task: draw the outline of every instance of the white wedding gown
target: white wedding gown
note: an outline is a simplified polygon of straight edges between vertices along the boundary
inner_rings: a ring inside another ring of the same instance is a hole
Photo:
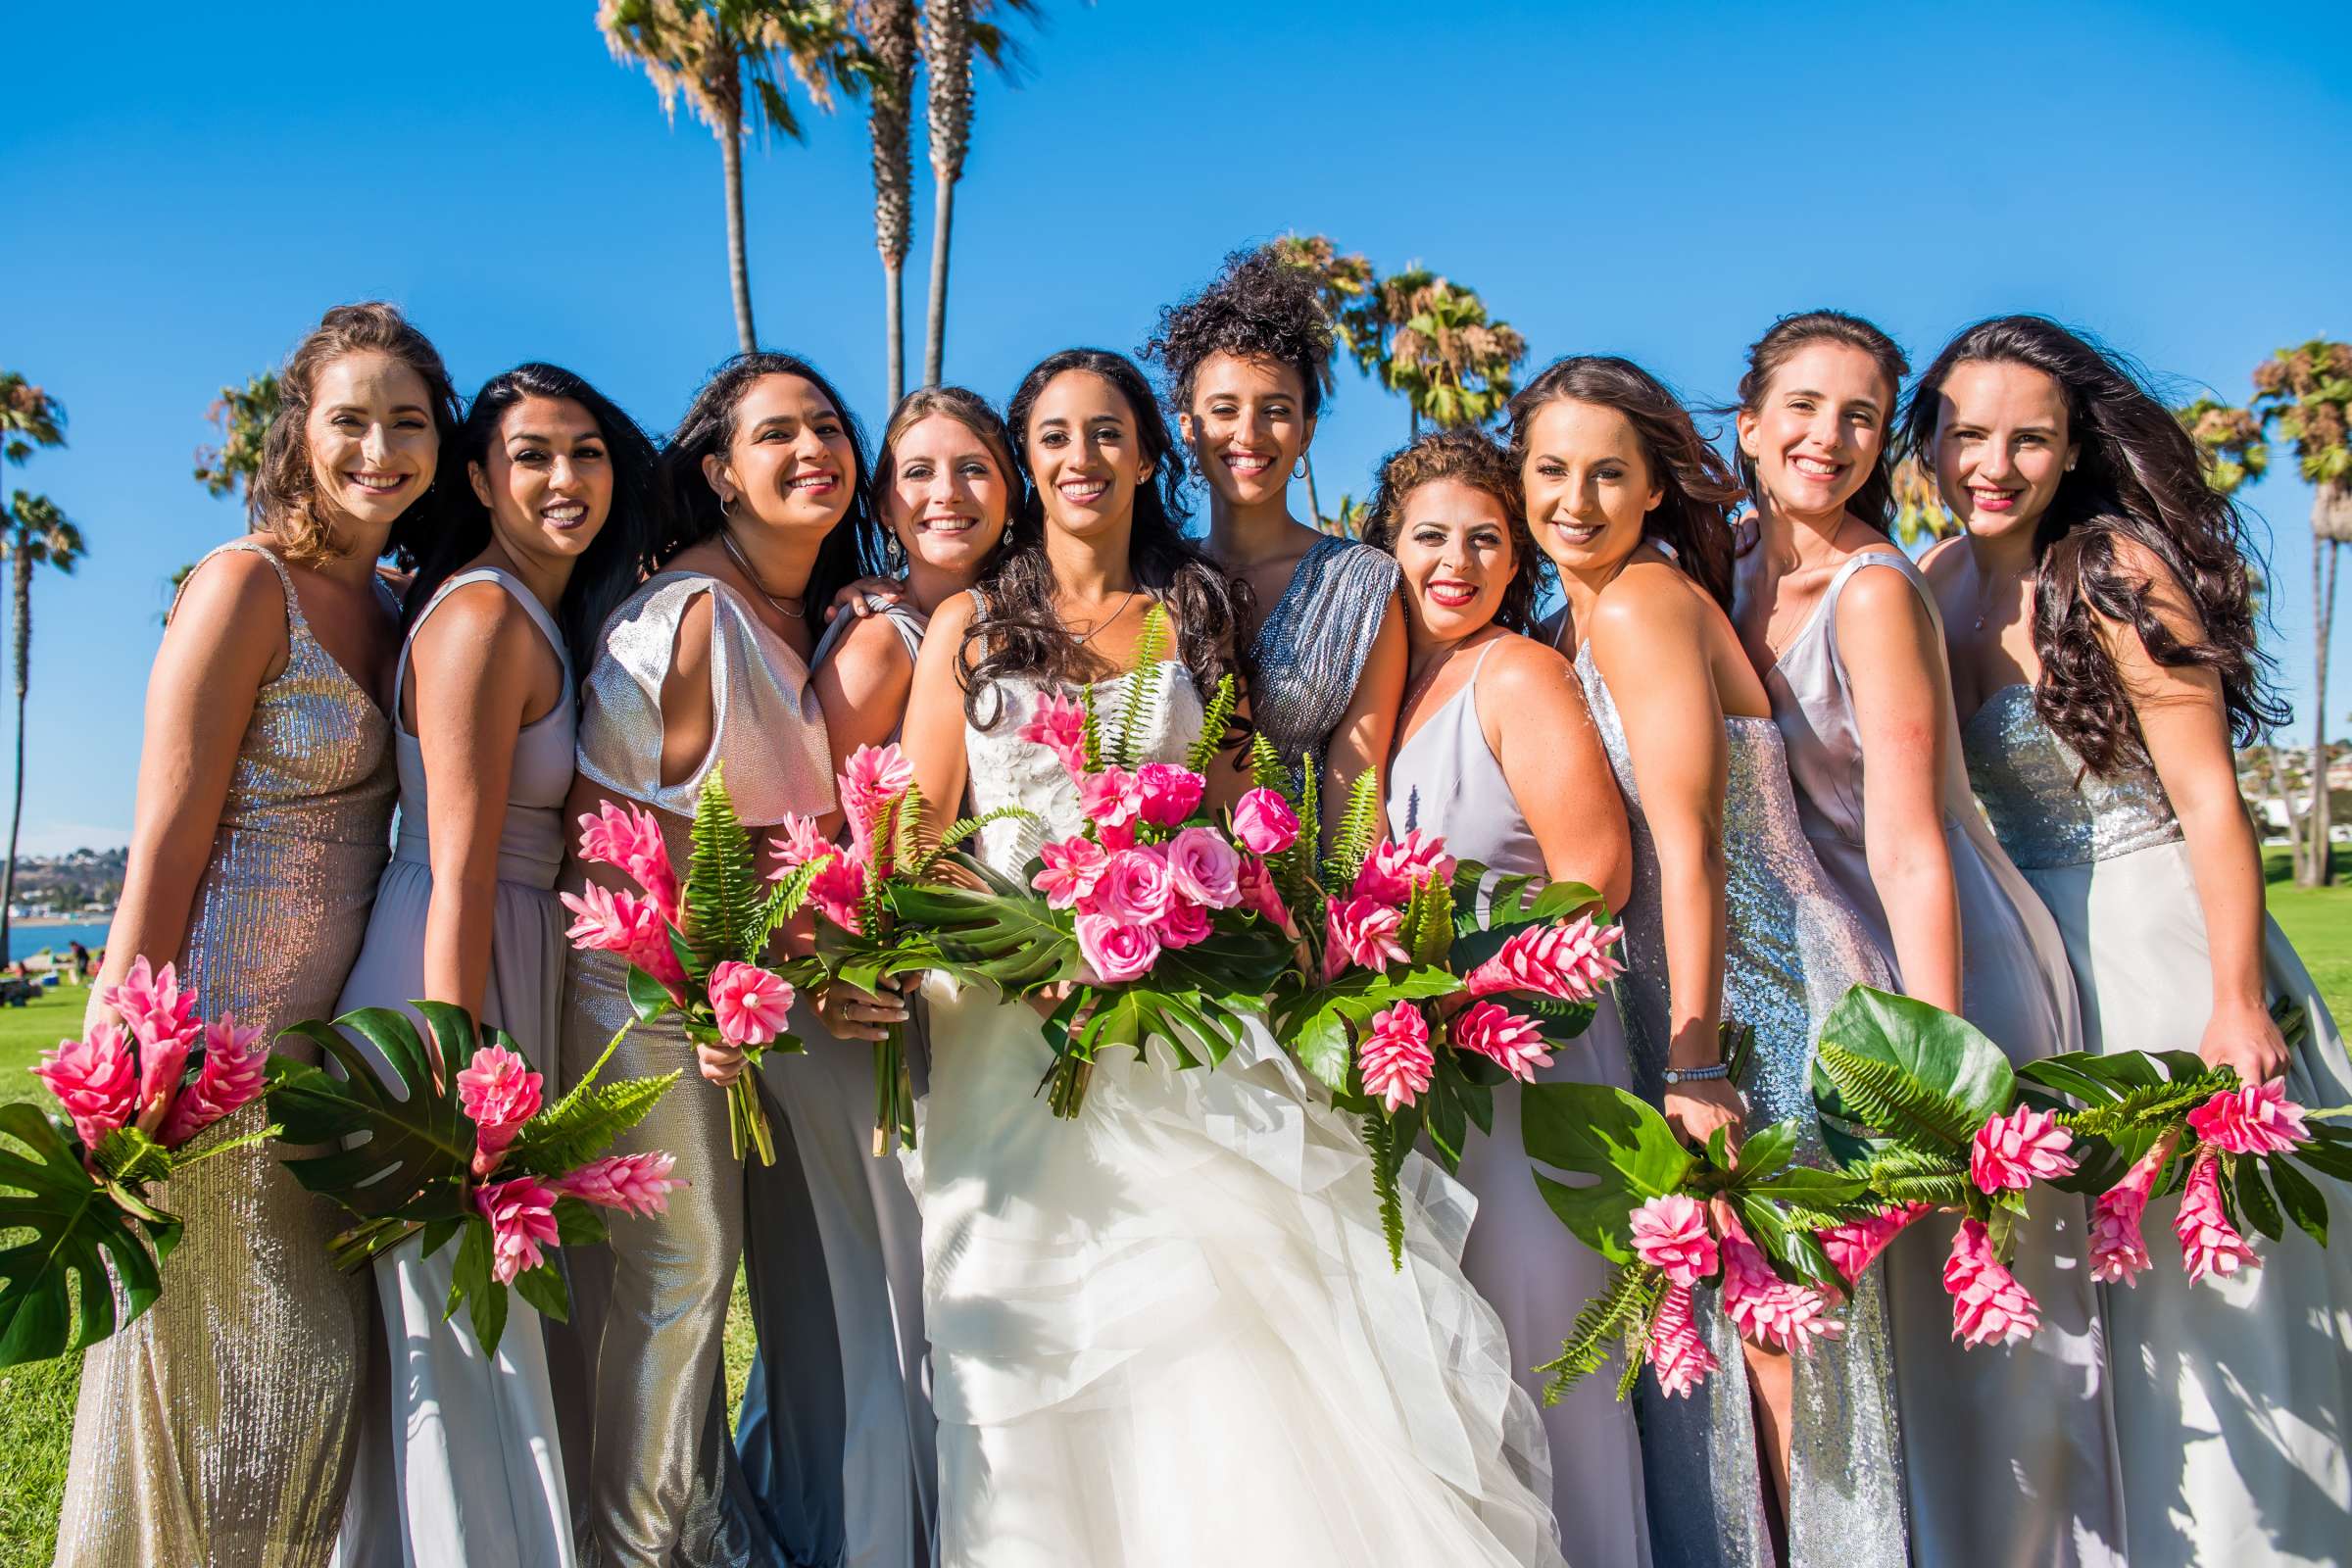
[[[907,1174],[922,1205],[925,1305],[939,1423],[942,1564],[990,1568],[1487,1565],[1559,1564],[1547,1453],[1532,1403],[1514,1382],[1501,1325],[1457,1266],[1475,1200],[1419,1155],[1407,1167],[1407,1251],[1401,1272],[1390,1267],[1360,1132],[1261,1030],[1214,1069],[1176,1071],[1164,1052],[1109,1054],[1096,1064],[1081,1116],[1057,1121],[1037,1090],[1053,1059],[1034,1009],[968,991],[935,1001],[931,1082]],[[993,824],[980,845],[989,864],[1017,875],[1044,835],[1067,836],[1082,825],[1073,790],[1051,752],[1015,738],[1038,689],[1008,683],[994,730],[966,732],[974,808],[1020,805],[1042,820]],[[1180,663],[1151,671],[1159,696],[1146,750],[1176,760],[1201,725],[1201,703]]]

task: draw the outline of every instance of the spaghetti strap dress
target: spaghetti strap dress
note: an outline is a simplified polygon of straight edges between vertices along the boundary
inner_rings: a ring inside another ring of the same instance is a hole
[[[1951,1234],[1949,1217],[1912,1227],[1884,1255],[1906,1453],[1915,1557],[1922,1568],[2086,1568],[2125,1562],[2122,1483],[2097,1290],[2089,1275],[2086,1205],[2082,1198],[2040,1185],[2029,1196],[2014,1270],[2041,1307],[2041,1329],[2022,1345],[1969,1349],[1953,1337],[1950,1299],[1940,1281]],[[2007,858],[1971,795],[1956,723],[1947,704],[1943,822],[1960,906],[1963,1014],[2019,1063],[2082,1047],[2075,983],[2056,925]],[[1920,569],[1898,551],[1871,549],[1848,560],[1833,577],[1815,613],[1783,650],[1765,681],[1786,745],[1803,825],[1824,868],[1860,916],[1890,968],[1896,967],[1890,926],[1871,875],[1863,841],[1864,758],[1837,624],[1839,597],[1862,570],[1893,570],[1917,591],[1943,648],[1940,616]]]

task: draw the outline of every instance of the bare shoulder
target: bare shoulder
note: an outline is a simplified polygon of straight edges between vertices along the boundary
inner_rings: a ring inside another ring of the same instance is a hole
[[[858,618],[828,657],[827,666],[837,666],[836,675],[847,688],[866,687],[895,675],[904,675],[913,667],[905,641],[888,616],[877,614]]]
[[[488,659],[519,673],[528,670],[531,659],[556,655],[534,618],[513,594],[497,582],[485,580],[465,584],[451,591],[416,630],[418,657],[436,660],[447,655]]]
[[[1835,607],[1839,637],[1908,635],[1928,625],[1927,606],[1918,586],[1900,564],[1891,564],[1886,569],[1855,571],[1846,581]],[[1890,552],[1875,551],[1864,554],[1885,556]]]
[[[691,595],[681,610],[673,642],[669,675],[672,682],[685,678],[706,678],[711,663],[710,642],[715,618],[714,594],[710,587],[705,587]]]
[[[1955,536],[1938,541],[1919,560],[1920,568],[1933,587],[1941,590],[1959,577],[1969,564],[1968,547],[1965,540]]]
[[[1557,689],[1563,680],[1573,683],[1575,677],[1570,661],[1556,651],[1523,635],[1512,633],[1495,640],[1485,669],[1485,681],[1496,695],[1509,700],[1523,695],[1532,697]]]
[[[172,627],[192,629],[220,640],[281,644],[285,641],[286,591],[272,563],[255,551],[222,549],[198,564],[184,583],[169,616]]]
[[[963,657],[965,633],[979,616],[979,603],[976,595],[968,590],[956,594],[944,601],[929,616],[923,640],[926,649],[936,644],[956,650],[959,658]]]
[[[1592,641],[1596,657],[1640,643],[1650,645],[1665,637],[1694,632],[1704,624],[1706,604],[1704,593],[1676,566],[1662,560],[1629,564],[1598,597],[1584,634]]]

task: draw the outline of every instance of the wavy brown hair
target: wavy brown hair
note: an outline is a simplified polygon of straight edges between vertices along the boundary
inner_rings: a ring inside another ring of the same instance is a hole
[[[1532,636],[1549,561],[1536,544],[1527,520],[1522,491],[1509,457],[1492,438],[1472,428],[1436,431],[1391,453],[1381,465],[1363,533],[1364,542],[1394,556],[1407,499],[1422,486],[1446,479],[1462,483],[1495,499],[1505,515],[1514,555],[1513,576],[1504,589],[1494,621],[1509,630]]]
[[[1102,677],[1106,666],[1064,628],[1054,610],[1054,577],[1044,550],[1044,505],[1028,464],[1029,418],[1040,397],[1055,376],[1075,370],[1100,376],[1117,390],[1136,423],[1142,454],[1151,466],[1135,491],[1128,559],[1140,589],[1167,608],[1181,660],[1200,693],[1209,693],[1224,674],[1237,673],[1236,645],[1246,590],[1234,584],[1182,534],[1181,464],[1149,383],[1132,362],[1111,351],[1080,347],[1051,355],[1026,373],[1007,406],[1006,420],[1025,484],[992,573],[975,591],[981,612],[964,631],[963,680],[967,718],[987,728],[1001,713],[980,714],[979,696],[1006,676],[1072,685]]]
[[[1877,462],[1844,510],[1884,534],[1890,534],[1897,511],[1892,480],[1895,402],[1909,369],[1908,360],[1891,337],[1867,319],[1835,310],[1815,310],[1780,318],[1748,350],[1746,370],[1738,384],[1737,403],[1719,413],[1758,413],[1773,376],[1802,348],[1824,340],[1858,349],[1873,359],[1889,385],[1888,429]],[[1749,497],[1761,506],[1762,495],[1755,464],[1735,444],[1735,468]]]
[[[1642,536],[1666,547],[1679,566],[1728,612],[1732,607],[1736,551],[1732,515],[1744,491],[1720,453],[1698,430],[1689,411],[1662,381],[1631,361],[1613,356],[1572,356],[1551,363],[1512,399],[1509,409],[1509,466],[1523,496],[1529,434],[1536,417],[1552,403],[1571,400],[1612,410],[1628,420],[1641,446],[1650,481],[1662,491],[1661,501],[1643,519]]]
[[[2196,442],[2126,360],[2080,334],[2037,315],[1982,320],[1959,333],[1929,367],[1910,396],[1901,428],[1905,446],[1931,472],[1945,381],[1958,365],[1975,362],[2018,364],[2051,377],[2067,404],[2068,439],[2080,456],[2034,525],[2034,552],[2037,567],[2034,642],[2042,669],[2034,690],[2036,710],[2096,775],[2108,776],[2147,760],[2146,746],[2123,680],[2099,633],[2102,618],[2129,624],[2157,663],[2214,671],[2235,742],[2243,746],[2292,716],[2269,687],[2270,662],[2257,646],[2248,535],[2235,502],[2210,488]],[[2150,607],[2156,583],[2119,561],[2119,544],[2128,540],[2154,555],[2188,599],[2199,626],[2188,640],[2176,636]]]
[[[458,398],[440,355],[428,339],[391,304],[372,301],[331,308],[289,357],[279,374],[279,403],[269,426],[247,499],[250,527],[274,537],[287,560],[314,563],[339,558],[332,517],[319,492],[307,434],[318,374],[328,364],[356,353],[381,352],[412,369],[424,381],[444,470],[458,448],[461,425]],[[413,569],[447,514],[438,475],[395,522],[383,550],[403,570]]]
[[[961,386],[942,385],[915,389],[904,395],[885,425],[873,461],[867,488],[866,509],[878,529],[886,572],[897,576],[906,565],[904,549],[888,519],[896,445],[913,425],[935,415],[955,419],[982,442],[998,465],[1009,496],[1015,494],[1022,475],[1004,417],[979,394]]]

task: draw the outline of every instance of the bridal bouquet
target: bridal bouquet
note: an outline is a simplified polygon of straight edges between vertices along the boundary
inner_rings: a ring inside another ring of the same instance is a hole
[[[269,1105],[286,1142],[343,1147],[283,1161],[304,1188],[330,1198],[359,1219],[329,1244],[335,1265],[350,1271],[416,1235],[428,1256],[456,1238],[460,1245],[445,1319],[463,1302],[483,1352],[494,1353],[508,1318],[510,1286],[546,1317],[568,1319],[565,1279],[542,1249],[602,1241],[607,1232],[598,1207],[642,1215],[665,1211],[674,1156],[661,1151],[607,1156],[612,1140],[643,1118],[680,1074],[596,1083],[612,1045],[574,1088],[551,1106],[544,1103],[543,1081],[501,1031],[489,1030],[477,1049],[472,1018],[454,1004],[416,1003],[433,1038],[431,1051],[407,1012],[362,1008],[329,1022],[307,1020],[289,1031],[314,1041],[341,1073],[279,1056],[270,1060]],[[344,1031],[353,1030],[376,1046],[401,1082],[395,1096]]]
[[[770,965],[766,954],[774,934],[797,914],[830,860],[805,857],[763,894],[760,887],[750,836],[736,815],[718,765],[713,764],[703,785],[692,828],[692,856],[683,887],[675,874],[658,819],[643,808],[607,801],[599,813],[580,816],[579,858],[624,871],[639,887],[636,895],[591,884],[560,898],[575,918],[567,933],[575,949],[618,953],[632,965],[626,986],[635,1017],[624,1029],[675,1013],[691,1041],[726,1044],[743,1050],[752,1066],[727,1087],[731,1147],[737,1159],[753,1149],[763,1165],[774,1163],[773,1138],[759,1094],[756,1068],[766,1050],[800,1053],[805,1046],[785,1025],[797,989],[817,974],[808,959]]]
[[[186,1152],[190,1140],[261,1096],[267,1070],[258,1028],[241,1028],[229,1014],[203,1021],[171,963],[156,972],[143,956],[100,999],[122,1022],[101,1022],[82,1040],[64,1040],[32,1069],[61,1102],[62,1120],[23,1102],[0,1105],[0,1130],[24,1152],[0,1145],[0,1232],[30,1232],[30,1241],[0,1250],[0,1368],[52,1357],[101,1340],[149,1309],[161,1292],[158,1266],[181,1239],[182,1222],[150,1198],[148,1187],[205,1159],[270,1138],[272,1127],[215,1141],[199,1152]],[[69,1336],[69,1280],[79,1278],[78,1334]],[[117,1319],[115,1282],[120,1282],[125,1313]]]

